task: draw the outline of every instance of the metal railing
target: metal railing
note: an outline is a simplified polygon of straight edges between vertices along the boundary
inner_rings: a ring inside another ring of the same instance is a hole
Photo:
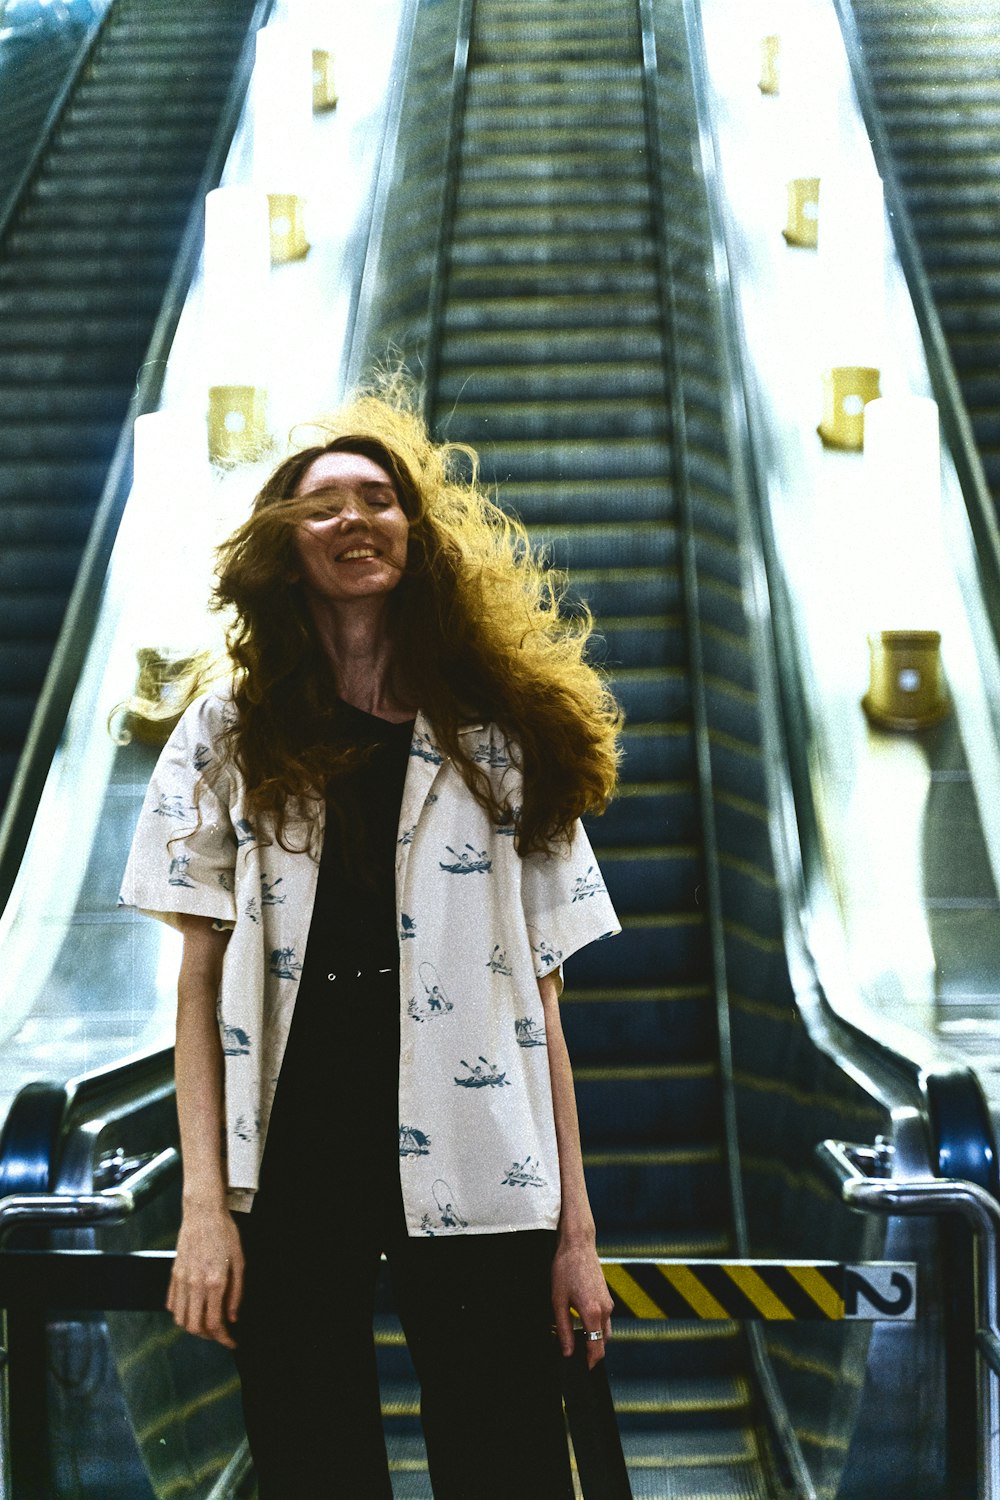
[[[977,1319],[977,1345],[980,1355],[977,1385],[977,1492],[980,1500],[997,1500],[1000,1495],[1000,1280],[1000,1204],[992,1194],[974,1182],[938,1178],[892,1177],[893,1146],[880,1141],[873,1147],[826,1139],[816,1148],[821,1164],[836,1184],[845,1203],[857,1211],[887,1215],[959,1215],[973,1230]]]

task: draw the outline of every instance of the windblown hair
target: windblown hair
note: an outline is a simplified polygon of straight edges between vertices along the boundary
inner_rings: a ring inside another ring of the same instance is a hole
[[[369,456],[389,473],[410,524],[406,569],[388,599],[393,640],[393,691],[400,701],[425,712],[442,753],[451,759],[476,799],[495,821],[509,821],[517,810],[502,806],[484,769],[474,763],[459,732],[463,725],[478,719],[495,722],[512,741],[523,778],[523,803],[516,821],[519,853],[555,849],[582,813],[603,811],[615,787],[621,712],[602,678],[584,657],[593,621],[585,609],[561,616],[555,577],[532,550],[522,524],[508,517],[478,486],[476,454],[462,445],[433,442],[407,394],[398,389],[361,395],[314,431],[319,439],[282,462],[262,487],[249,518],[220,548],[215,607],[234,611],[227,644],[236,672],[229,754],[246,780],[250,816],[267,816],[285,848],[290,818],[308,815],[308,804],[326,795],[336,808],[336,781],[358,761],[359,752],[339,733],[337,691],[297,576],[294,528],[315,511],[315,502],[295,495],[310,465],[323,453],[341,451]]]

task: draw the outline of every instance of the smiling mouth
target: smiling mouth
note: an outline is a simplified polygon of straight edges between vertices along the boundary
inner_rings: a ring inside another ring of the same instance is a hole
[[[374,548],[355,548],[340,554],[336,560],[338,562],[350,562],[359,561],[376,560],[380,554]]]

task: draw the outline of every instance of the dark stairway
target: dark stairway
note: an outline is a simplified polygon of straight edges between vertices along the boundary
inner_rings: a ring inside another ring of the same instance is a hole
[[[640,38],[635,0],[478,0],[470,53],[464,132],[432,417],[440,435],[476,445],[505,506],[519,514],[598,617],[603,656],[627,718],[623,793],[590,830],[625,932],[570,961],[563,1014],[574,1064],[591,1195],[603,1254],[714,1256],[732,1249],[714,1003],[706,919],[699,901],[702,855],[692,733],[686,626],[651,188],[646,154]],[[771,1494],[742,1336],[733,1325],[648,1324],[619,1319],[611,1355],[614,1390],[636,1497],[753,1497]]]
[[[903,7],[892,0],[851,0],[866,67],[966,405],[995,505],[1000,509],[1000,197],[1000,3],[996,0],[914,0]]]
[[[196,8],[179,0],[118,0],[0,247],[0,807],[2,811],[118,438],[252,15],[256,0],[219,0]]]

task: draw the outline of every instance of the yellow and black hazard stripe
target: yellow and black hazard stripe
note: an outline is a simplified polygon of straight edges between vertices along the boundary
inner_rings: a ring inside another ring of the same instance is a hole
[[[835,1262],[691,1260],[605,1260],[603,1270],[619,1314],[642,1319],[755,1320],[783,1321],[802,1320],[838,1321],[845,1318],[911,1316],[916,1268],[898,1263],[873,1263],[866,1269]],[[858,1273],[865,1269],[893,1272],[895,1286],[910,1289],[906,1297],[890,1303]],[[871,1312],[857,1311],[858,1290],[868,1297],[873,1306]]]

